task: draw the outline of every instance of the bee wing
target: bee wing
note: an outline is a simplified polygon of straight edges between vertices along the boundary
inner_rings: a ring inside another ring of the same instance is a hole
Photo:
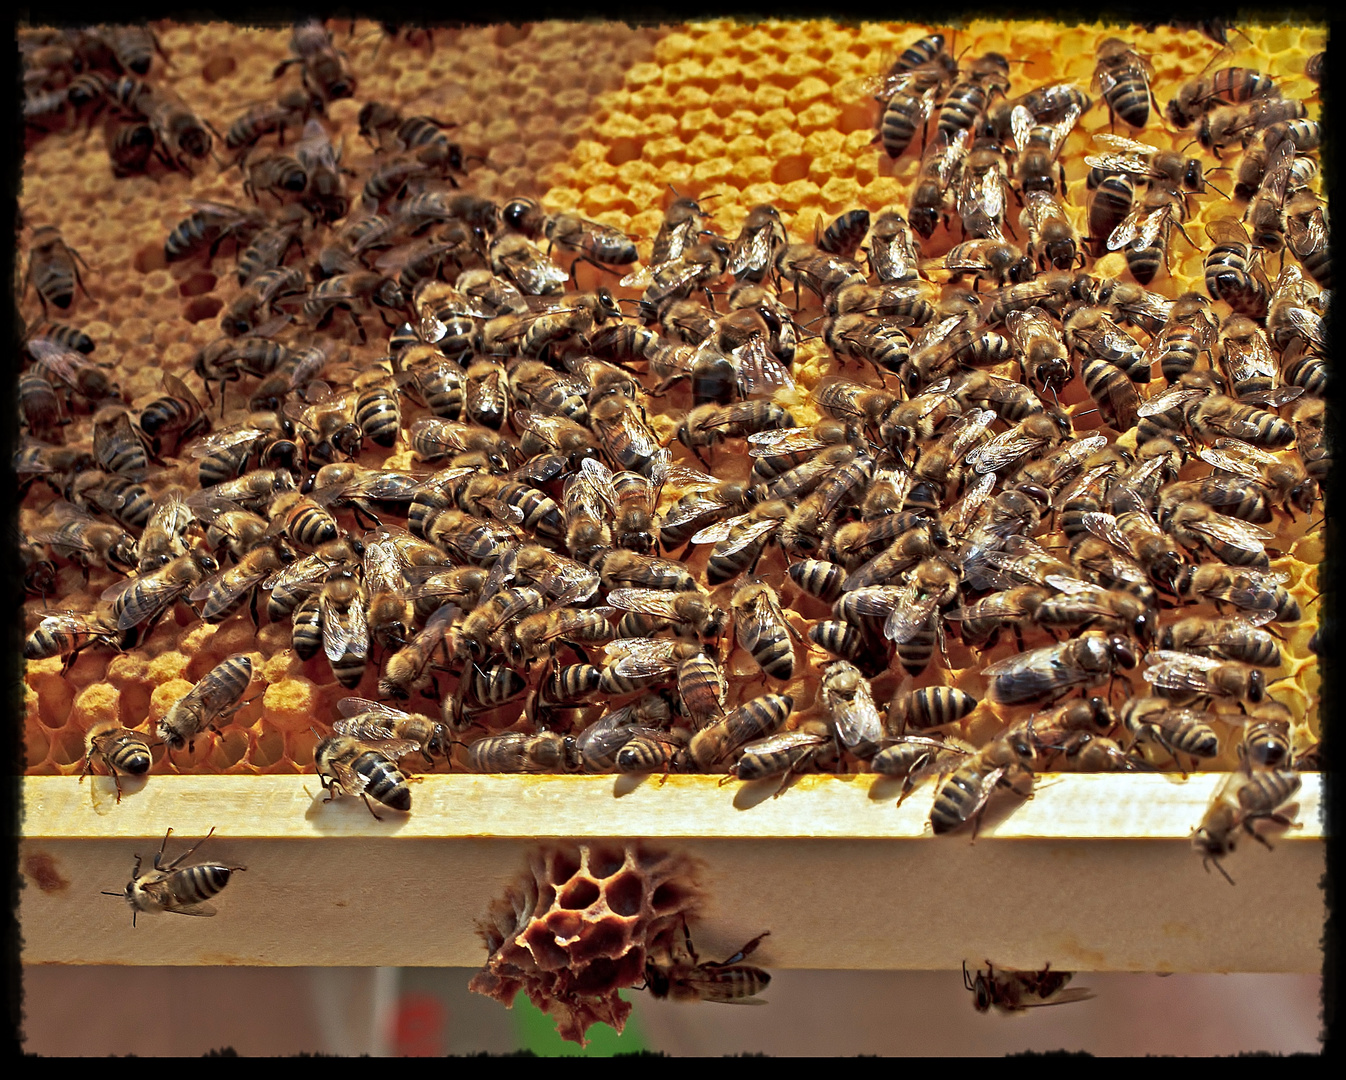
[[[848,592],[849,602],[857,613],[870,616],[885,617],[893,613],[900,604],[913,602],[917,591],[914,585],[909,583],[901,585],[864,586]]]
[[[1142,418],[1171,411],[1191,402],[1209,396],[1205,390],[1172,388],[1163,393],[1142,403],[1137,410],[1137,415]]]
[[[1278,369],[1278,365],[1269,345],[1259,332],[1254,334],[1246,341],[1227,340],[1224,345],[1224,359],[1226,370],[1232,382],[1237,383],[1256,376],[1274,377]]]
[[[978,513],[990,497],[997,478],[994,472],[983,473],[952,510],[952,533],[957,536],[963,536],[971,526]]]
[[[664,528],[673,528],[702,518],[709,514],[719,513],[725,509],[725,505],[720,499],[694,494],[685,497],[674,504],[664,516],[661,523]]]
[[[186,591],[182,584],[163,577],[129,578],[109,588],[100,598],[110,602],[129,591],[131,598],[118,616],[117,630],[128,631],[140,624],[148,621],[173,604]]]
[[[750,445],[749,454],[753,457],[773,456],[779,454],[803,452],[825,448],[826,444],[820,441],[814,436],[812,428],[801,427],[750,433],[746,439]]]
[[[1295,400],[1304,394],[1304,388],[1297,386],[1283,386],[1261,391],[1255,391],[1241,394],[1238,399],[1241,403],[1257,405],[1267,409],[1274,409]],[[1232,425],[1243,438],[1254,438],[1248,432],[1254,430],[1256,425],[1247,420],[1240,420]]]
[[[794,381],[789,371],[770,351],[764,338],[759,335],[752,335],[733,355],[738,361],[737,369],[740,385],[745,396],[761,391],[770,392],[779,387],[794,389]]]
[[[770,226],[753,229],[751,233],[743,234],[734,242],[727,272],[736,276],[742,275],[746,270],[759,271],[765,268],[770,261],[772,248],[772,234]]]
[[[392,727],[373,716],[358,715],[354,717],[336,721],[333,725],[334,733],[341,736],[352,737],[368,742],[377,742],[395,739],[396,735]]]
[[[582,460],[579,476],[587,483],[590,490],[594,493],[615,513],[619,500],[613,485],[614,475],[607,465],[593,457]]]
[[[1203,447],[1198,452],[1199,458],[1216,469],[1236,475],[1255,482],[1261,482],[1263,477],[1262,469],[1256,461],[1249,456],[1245,456],[1233,447],[1222,449]],[[1274,464],[1276,459],[1272,458],[1270,464]]]
[[[1011,429],[1000,434],[967,455],[966,460],[979,475],[999,471],[1033,450],[1043,445],[1045,440],[1025,435],[1017,429]]]
[[[815,746],[823,746],[830,740],[831,736],[799,731],[785,731],[746,743],[740,748],[744,754],[769,754]],[[881,730],[879,735],[867,741],[877,741],[882,735]],[[857,739],[847,745],[855,745],[864,740]]]
[[[1119,527],[1117,518],[1107,513],[1092,511],[1083,513],[1081,521],[1087,531],[1104,540],[1122,552],[1130,553],[1130,544],[1123,530]]]
[[[358,657],[367,655],[369,643],[367,621],[363,603],[358,599],[350,604],[343,615],[324,597],[321,604],[324,651],[329,660],[336,661],[346,654]]]
[[[240,575],[236,573],[237,567],[231,567],[217,573],[193,588],[187,597],[194,602],[204,602],[201,612],[202,618],[209,621],[227,611],[232,603],[267,577],[267,571]]]
[[[1158,152],[1158,148],[1139,141],[1109,133],[1100,133],[1093,136],[1093,141],[1097,144],[1117,152],[1136,155],[1148,159]]]
[[[783,524],[779,519],[767,518],[746,523],[738,529],[736,534],[731,535],[716,544],[714,552],[718,557],[727,557],[747,548],[759,539],[777,530]],[[692,543],[703,543],[708,541],[697,541],[698,534],[692,538]]]
[[[380,702],[353,696],[338,699],[337,708],[344,718],[352,718],[362,716],[373,716],[389,722],[408,719],[409,714]]]
[[[403,572],[409,564],[405,556],[394,542],[388,541],[378,541],[366,544],[363,560],[364,579],[370,592],[396,592],[405,586]]]
[[[655,267],[652,263],[631,272],[622,277],[618,283],[621,288],[645,288],[653,283]]]
[[[1148,653],[1145,658],[1148,667],[1141,673],[1144,680],[1161,689],[1202,693],[1209,688],[1208,674],[1223,661],[1201,656],[1165,650]]]
[[[716,522],[700,530],[692,536],[690,542],[694,544],[719,543],[723,542],[733,535],[735,529],[745,526],[751,519],[751,513],[745,513]]]
[[[1204,518],[1190,523],[1188,527],[1202,534],[1244,550],[1259,552],[1264,551],[1260,541],[1274,539],[1276,534],[1260,527],[1225,515],[1213,513]]]
[[[1090,155],[1085,158],[1086,164],[1093,168],[1112,173],[1125,173],[1137,176],[1151,176],[1153,172],[1150,166],[1148,157],[1142,157],[1126,154],[1108,154],[1104,155]]]
[[[1034,115],[1025,105],[1015,105],[1011,111],[1011,119],[1010,124],[1013,144],[1017,152],[1022,152],[1027,144],[1031,132],[1036,122]]]
[[[1065,661],[1060,646],[1050,646],[1012,656],[983,670],[982,674],[992,679],[1011,676],[1018,682],[1024,696],[1041,694],[1086,680],[1084,672]]]
[[[609,605],[627,611],[638,612],[670,619],[678,619],[675,602],[680,594],[648,589],[616,589],[608,593],[606,601]]]
[[[884,636],[896,644],[904,644],[912,640],[927,624],[938,605],[938,597],[933,595],[915,598],[909,603],[900,603],[895,606],[885,622]]]
[[[560,605],[581,604],[589,600],[596,592],[600,583],[600,577],[597,572],[577,561],[558,555],[551,555],[548,560],[546,568],[536,577],[536,582]]]
[[[1302,259],[1323,249],[1327,246],[1329,235],[1325,219],[1320,209],[1308,214],[1294,214],[1288,217],[1286,224],[1287,239],[1296,255]]]
[[[211,904],[204,902],[200,902],[192,904],[185,904],[175,898],[170,894],[166,894],[163,899],[163,911],[198,917],[214,917],[217,913],[217,909]]]

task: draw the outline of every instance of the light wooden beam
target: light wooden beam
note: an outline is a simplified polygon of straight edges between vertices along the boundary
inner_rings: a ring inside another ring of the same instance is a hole
[[[726,954],[764,929],[772,932],[754,961],[770,968],[948,969],[989,959],[1006,967],[1155,972],[1319,972],[1325,906],[1319,883],[1325,869],[1320,774],[1304,774],[1296,827],[1274,840],[1272,852],[1246,838],[1225,864],[1236,885],[1204,869],[1189,841],[1222,774],[1041,776],[1032,800],[997,799],[974,841],[968,831],[936,838],[926,824],[933,791],[927,786],[896,808],[897,784],[875,776],[804,777],[777,799],[774,783],[718,785],[716,777],[542,777],[427,775],[414,786],[414,813],[374,819],[358,799],[323,805],[315,776],[154,777],[116,803],[108,779],[26,778],[20,860],[26,879],[20,907],[24,963],[477,966],[486,958],[474,925],[525,867],[528,853],[538,843],[626,838],[649,847],[684,851],[697,863],[702,904],[695,930],[702,955]],[[134,930],[126,903],[99,891],[124,889],[136,853],[150,860],[171,825],[170,858],[215,827],[216,834],[193,859],[247,866],[216,900],[216,919],[141,914]]]

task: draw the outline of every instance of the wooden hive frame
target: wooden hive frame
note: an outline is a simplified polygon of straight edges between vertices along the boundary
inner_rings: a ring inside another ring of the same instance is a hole
[[[406,820],[375,822],[356,800],[320,806],[316,776],[291,774],[312,750],[293,737],[342,690],[290,702],[283,730],[263,721],[264,702],[240,722],[248,775],[156,775],[114,807],[107,777],[76,784],[83,731],[115,673],[85,654],[66,678],[45,661],[29,666],[28,747],[35,766],[24,782],[20,861],[28,882],[20,903],[25,963],[475,966],[484,956],[474,923],[523,867],[529,847],[542,840],[624,837],[685,850],[699,862],[707,928],[697,938],[707,956],[770,928],[759,962],[780,967],[950,969],[987,955],[1007,967],[1079,970],[1318,972],[1324,909],[1319,884],[1325,862],[1321,780],[1305,773],[1298,821],[1269,854],[1250,843],[1225,862],[1238,887],[1202,870],[1189,839],[1222,775],[1043,776],[1032,801],[984,822],[976,839],[928,835],[929,789],[894,809],[894,785],[871,776],[803,776],[777,800],[773,784],[721,786],[715,777],[626,778],[427,775],[415,787],[416,811]],[[830,34],[864,45],[844,55],[859,74],[916,28],[765,25],[745,33],[728,22],[609,39],[624,61],[597,65],[574,103],[529,73],[517,50],[528,35],[518,27],[456,31],[455,45],[489,40],[514,66],[501,86],[549,100],[564,116],[496,117],[478,94],[463,139],[490,148],[478,191],[492,196],[526,192],[643,235],[653,235],[666,180],[702,192],[730,180],[723,158],[676,149],[692,142],[679,123],[724,124],[735,108],[813,110],[799,126],[740,146],[736,220],[751,202],[772,201],[794,215],[801,236],[814,214],[905,200],[911,174],[839,163],[869,139],[869,105],[833,104],[818,76]],[[69,236],[72,247],[106,250],[107,280],[91,282],[102,319],[89,332],[133,356],[160,349],[164,366],[186,365],[214,321],[197,317],[187,338],[167,333],[150,317],[156,304],[192,304],[205,284],[199,268],[152,266],[152,254],[193,190],[179,173],[124,182],[136,214],[153,198],[156,233],[136,247],[118,232],[110,177],[83,174]],[[230,887],[217,920],[148,918],[131,934],[124,906],[98,893],[122,887],[135,854],[150,856],[169,824],[184,842],[217,832],[202,854],[249,868]],[[223,72],[219,27],[194,39],[186,27],[163,27],[166,50],[182,55],[217,124],[237,112],[229,94],[285,57],[286,31],[273,31],[237,71]],[[79,136],[61,133],[44,140],[42,166],[28,176],[22,202],[42,208],[84,152]],[[187,674],[187,657],[171,652],[118,687],[162,710],[163,686]],[[1198,36],[1161,30],[1145,40],[1163,49],[1166,77],[1197,70],[1209,55]],[[1311,595],[1322,547],[1312,535],[1297,549],[1296,596]],[[380,85],[407,102],[427,92],[418,72],[399,77],[384,59]],[[574,49],[573,29],[545,24],[534,40],[558,57]],[[1014,29],[1040,66],[1055,46],[1040,24]],[[712,65],[721,52],[754,77],[752,94]],[[1301,680],[1299,711],[1311,727],[1317,672]],[[1098,28],[1076,29],[1081,41],[1085,83]],[[1299,33],[1274,28],[1258,39],[1300,48]],[[107,321],[119,296],[130,308],[117,326]],[[146,376],[128,388],[139,396],[158,388]],[[427,70],[444,77],[443,56]],[[657,86],[667,71],[683,81]],[[217,633],[221,655],[235,648]]]

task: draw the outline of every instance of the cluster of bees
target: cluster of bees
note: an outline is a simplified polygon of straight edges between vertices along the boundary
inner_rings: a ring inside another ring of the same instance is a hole
[[[151,164],[196,173],[222,142],[241,178],[243,205],[200,201],[163,243],[167,262],[236,255],[238,290],[220,309],[220,336],[195,358],[200,391],[165,373],[162,396],[132,412],[84,333],[58,322],[32,325],[19,401],[27,436],[15,464],[25,491],[39,480],[56,496],[23,546],[30,593],[49,595],[59,562],[117,574],[89,611],[39,612],[24,652],[29,659],[135,647],[181,603],[212,624],[231,618],[291,624],[291,649],[350,690],[313,754],[324,788],[409,812],[408,759],[497,772],[705,772],[780,783],[803,771],[867,770],[938,787],[929,819],[936,834],[976,822],[997,790],[1027,794],[1040,771],[1190,767],[1235,752],[1240,761],[1194,838],[1210,861],[1287,805],[1315,748],[1292,743],[1293,714],[1273,693],[1282,655],[1275,628],[1302,618],[1266,543],[1319,510],[1330,459],[1324,425],[1327,212],[1312,188],[1320,129],[1268,74],[1232,66],[1201,74],[1159,109],[1145,57],[1116,37],[1098,44],[1096,92],[1065,83],[1022,89],[1003,55],[956,60],[938,33],[917,40],[866,89],[881,105],[877,142],[891,159],[921,155],[908,204],[847,211],[800,242],[771,205],[753,207],[737,232],[718,233],[701,197],[672,192],[648,260],[622,231],[521,197],[499,202],[471,193],[471,156],[450,140],[451,121],[367,101],[357,120],[377,162],[358,188],[326,119],[328,105],[359,92],[357,73],[321,23],[302,24],[277,75],[300,83],[241,115],[223,138],[148,80],[153,38],[129,55],[107,29],[32,39],[27,121],[132,125],[143,161],[109,146],[119,175]],[[1083,114],[1098,106],[1135,134],[1167,120],[1217,155],[1240,145],[1235,195],[1248,211],[1207,224],[1205,291],[1172,298],[1150,291],[1196,198],[1216,198],[1203,161],[1113,133],[1095,136],[1086,237],[1067,214],[1061,148]],[[160,718],[153,734],[176,753],[242,706],[255,670],[242,653],[223,660]],[[43,309],[73,307],[81,257],[46,225],[32,231],[26,278]],[[152,763],[150,733],[107,722],[89,731],[85,768],[143,775]],[[90,59],[60,88],[39,78],[51,49],[82,57],[87,39],[105,45],[116,79]],[[983,697],[1010,720],[981,746],[959,737]],[[984,693],[936,682],[939,670],[977,669]],[[1120,251],[1130,279],[1084,269]],[[815,701],[800,698],[806,667],[822,655]],[[1149,693],[1110,703],[1133,669]],[[66,424],[90,412],[87,441],[65,438]],[[1013,637],[1019,651],[992,664],[980,657]]]

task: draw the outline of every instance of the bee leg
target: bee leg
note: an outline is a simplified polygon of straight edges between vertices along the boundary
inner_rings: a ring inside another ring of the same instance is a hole
[[[361,796],[370,812],[376,821],[382,821],[382,819],[373,809],[367,794],[362,792]]]

